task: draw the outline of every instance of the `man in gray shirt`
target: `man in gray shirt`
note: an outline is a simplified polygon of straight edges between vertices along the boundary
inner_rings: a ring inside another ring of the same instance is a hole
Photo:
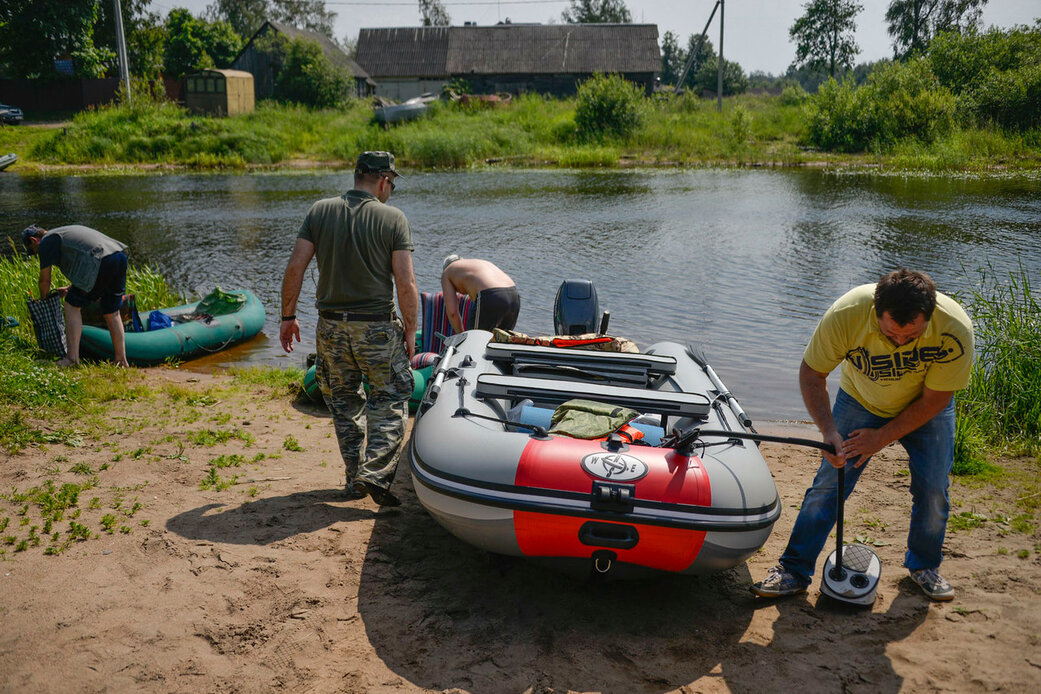
[[[33,225],[22,231],[23,243],[30,254],[39,256],[40,272],[38,285],[41,299],[47,297],[51,288],[51,267],[58,266],[70,282],[70,286],[55,289],[65,297],[64,308],[66,326],[67,356],[59,361],[60,366],[79,364],[79,349],[83,323],[81,309],[93,301],[97,300],[112,340],[116,365],[127,367],[124,329],[120,313],[126,285],[127,260],[126,245],[91,228],[81,225],[68,225],[48,230]]]

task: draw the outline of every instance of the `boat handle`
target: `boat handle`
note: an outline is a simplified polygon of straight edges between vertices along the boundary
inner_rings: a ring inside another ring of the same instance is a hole
[[[607,547],[618,549],[633,549],[639,542],[639,534],[636,526],[590,521],[585,523],[580,527],[578,535],[579,540],[582,544],[590,546]]]

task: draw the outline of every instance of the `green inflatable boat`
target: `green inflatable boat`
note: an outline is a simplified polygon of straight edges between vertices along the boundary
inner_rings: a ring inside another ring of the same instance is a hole
[[[222,293],[232,301],[225,301],[223,310],[234,311],[217,315],[207,315],[205,310],[199,311],[199,307],[211,297],[192,303],[159,310],[174,321],[170,327],[147,330],[147,316],[143,316],[146,329],[142,332],[126,332],[125,339],[127,356],[129,363],[141,365],[157,364],[169,359],[186,359],[221,350],[255,336],[263,327],[266,317],[263,305],[253,293],[246,290]],[[107,328],[88,325],[84,325],[81,341],[81,352],[100,358],[112,358],[114,353],[111,338]]]
[[[410,413],[415,413],[424,395],[433,370],[433,365],[418,369],[412,369],[414,388],[408,404]],[[304,392],[311,401],[322,403],[324,399],[316,380],[316,366],[311,366],[306,372],[302,384]]]

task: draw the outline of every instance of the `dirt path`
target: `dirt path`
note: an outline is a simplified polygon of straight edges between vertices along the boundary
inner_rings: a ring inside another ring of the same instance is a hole
[[[122,431],[105,444],[49,445],[6,457],[0,469],[0,491],[82,480],[86,468],[99,477],[97,487],[81,494],[79,521],[99,535],[51,557],[44,553],[47,541],[19,552],[7,544],[0,566],[0,692],[265,692],[269,691],[674,692],[849,691],[1041,691],[1041,534],[1013,530],[1023,485],[953,486],[952,499],[966,529],[948,533],[944,573],[959,590],[955,602],[930,604],[900,569],[910,502],[903,450],[890,448],[878,456],[847,507],[848,534],[876,541],[884,572],[877,602],[868,610],[845,608],[820,597],[817,584],[807,596],[773,602],[757,600],[746,589],[780,554],[816,464],[811,452],[763,444],[786,509],[767,545],[746,567],[709,577],[589,584],[551,574],[527,562],[493,557],[461,543],[433,522],[416,500],[404,465],[393,490],[405,501],[400,509],[380,510],[370,501],[339,501],[344,476],[325,411],[257,395],[221,396],[221,378],[151,369],[149,379],[170,384],[168,400],[118,405],[110,413]],[[214,461],[239,455],[239,464],[216,471],[239,482],[223,490],[199,489]],[[39,512],[19,516],[10,494],[0,501],[0,517],[12,518],[2,535],[27,536],[21,517],[39,523]],[[1010,470],[1032,469],[1036,486],[1037,463],[1009,461]],[[110,535],[98,524],[106,513],[118,518]],[[233,432],[222,444],[203,433]]]

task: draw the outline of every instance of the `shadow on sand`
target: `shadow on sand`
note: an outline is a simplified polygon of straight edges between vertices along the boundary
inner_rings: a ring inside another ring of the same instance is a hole
[[[343,522],[371,519],[374,514],[373,510],[343,505],[343,489],[338,488],[301,492],[249,501],[230,508],[220,504],[211,504],[195,508],[172,517],[166,523],[166,529],[188,539],[246,545],[269,545],[296,535],[310,533]]]
[[[421,688],[475,691],[541,691],[668,692],[706,677],[701,684],[741,692],[758,692],[780,683],[803,682],[810,690],[897,692],[902,683],[885,652],[889,642],[905,638],[925,619],[929,603],[912,586],[904,586],[886,613],[875,613],[819,597],[815,606],[805,596],[773,602],[756,599],[748,590],[751,579],[745,566],[708,577],[665,576],[641,581],[583,582],[523,560],[491,555],[463,543],[441,528],[422,508],[413,491],[407,464],[403,459],[394,490],[403,501],[402,513],[377,514],[360,581],[358,606],[375,652],[398,675]],[[778,616],[766,615],[752,627],[758,610],[776,607]]]

